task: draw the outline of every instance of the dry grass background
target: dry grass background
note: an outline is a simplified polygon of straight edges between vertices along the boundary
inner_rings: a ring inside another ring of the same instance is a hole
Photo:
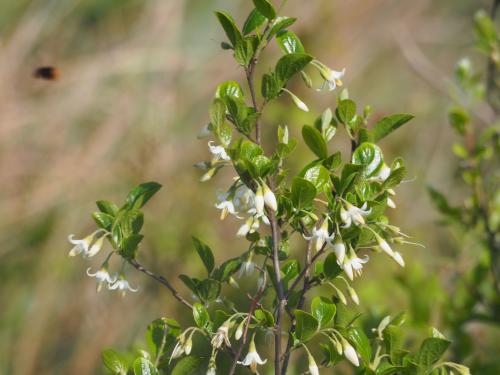
[[[99,350],[108,346],[127,348],[139,341],[148,322],[161,315],[177,316],[177,308],[169,294],[130,269],[129,279],[142,290],[123,299],[112,293],[96,294],[94,282],[84,275],[86,263],[67,257],[69,232],[80,236],[93,229],[89,215],[97,198],[120,200],[133,185],[146,180],[157,180],[165,186],[147,208],[142,261],[175,281],[179,268],[187,273],[201,270],[191,251],[190,234],[202,236],[216,249],[219,262],[237,252],[241,242],[234,240],[235,223],[219,226],[212,204],[215,189],[222,186],[227,175],[205,186],[197,183],[198,173],[189,166],[207,156],[205,144],[194,137],[207,118],[207,108],[215,86],[224,79],[241,79],[241,72],[218,46],[223,36],[211,12],[217,8],[229,9],[241,23],[252,2],[244,0],[149,0],[104,1],[94,0],[2,0],[0,8],[0,374],[81,374],[102,373]],[[373,104],[376,117],[391,112],[411,112],[417,116],[412,125],[394,135],[385,145],[387,155],[403,154],[416,181],[405,185],[398,195],[397,222],[428,247],[424,250],[407,249],[402,251],[429,273],[441,269],[440,280],[444,282],[450,269],[449,260],[454,254],[452,242],[435,224],[436,217],[423,188],[428,181],[443,188],[453,187],[449,147],[453,139],[445,120],[449,101],[431,85],[445,85],[457,58],[472,51],[471,16],[476,8],[489,2],[460,0],[420,1],[382,0],[290,0],[285,13],[301,17],[295,29],[311,52],[334,67],[347,67],[346,84],[352,96],[361,104]],[[364,305],[376,310],[403,308],[409,303],[392,278],[398,272],[394,266],[388,274],[376,261],[366,277],[377,277],[382,283],[377,293],[372,285],[360,284]],[[295,131],[312,116],[282,109],[289,103],[284,99],[272,107],[267,119],[269,126],[286,123]],[[307,92],[297,85],[297,90],[315,112],[333,104],[333,96]],[[35,66],[54,63],[62,72],[56,83],[32,79]],[[405,53],[426,56],[412,67],[405,58]],[[423,69],[434,82],[425,82],[414,69]],[[279,55],[276,48],[270,48],[271,59]]]

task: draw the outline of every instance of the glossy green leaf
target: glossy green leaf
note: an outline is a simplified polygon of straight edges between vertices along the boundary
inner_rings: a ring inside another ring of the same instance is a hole
[[[198,254],[206,268],[209,275],[211,273],[214,267],[215,263],[213,253],[208,245],[203,242],[197,238],[196,237],[192,237],[193,243]]]
[[[234,49],[234,55],[236,62],[245,67],[248,67],[254,56],[255,52],[258,47],[259,39],[255,36],[249,36],[244,38],[239,42],[236,45]]]
[[[150,351],[155,357],[160,357],[165,354],[169,347],[175,343],[176,337],[181,333],[181,328],[178,322],[173,319],[165,318],[161,318],[155,320],[148,325],[145,336]]]
[[[402,346],[403,342],[403,335],[401,327],[392,324],[387,326],[383,332],[384,342],[386,349],[387,353],[388,353],[391,360],[392,364],[396,365],[400,364],[398,360],[398,353]]]
[[[267,74],[267,73],[262,76],[262,82],[261,91],[262,95],[265,99],[270,100],[276,98],[279,94],[282,88],[276,78],[276,74],[272,73]]]
[[[152,196],[163,186],[156,182],[146,182],[148,183],[143,183],[139,185],[131,191],[128,195],[126,199],[126,203],[127,207],[132,208],[139,208],[143,207]]]
[[[373,142],[377,142],[406,123],[411,120],[415,116],[408,114],[395,114],[390,116],[384,117],[375,124],[371,133],[373,138]]]
[[[382,152],[380,148],[376,145],[372,143],[366,142],[360,145],[354,152],[352,158],[353,164],[362,165],[363,167],[362,172],[363,176],[368,177],[375,175],[382,166],[384,162]]]
[[[102,351],[102,358],[104,366],[111,372],[114,374],[124,375],[128,372],[128,367],[125,358],[120,354],[112,349],[106,349]]]
[[[273,20],[276,16],[276,12],[274,8],[271,3],[267,0],[253,0],[253,2],[257,10],[269,20]]]
[[[240,267],[242,262],[240,258],[233,258],[235,259],[230,259],[225,262],[214,271],[214,273],[213,277],[218,280],[222,282],[226,282],[228,281],[230,276],[237,272]]]
[[[223,125],[225,123],[226,119],[226,105],[224,101],[220,98],[215,98],[212,103],[210,107],[210,113],[209,111],[211,124],[217,129]]]
[[[328,152],[326,143],[321,134],[317,129],[313,127],[308,125],[304,125],[302,129],[302,135],[305,142],[311,151],[317,156],[321,159],[326,159],[328,156]]]
[[[333,252],[330,252],[325,259],[323,266],[323,271],[325,275],[328,279],[333,279],[341,273],[342,271],[337,262],[337,258]]]
[[[327,299],[323,297],[317,296],[312,300],[311,305],[311,310],[312,314],[317,320],[319,322],[320,328],[326,327],[333,319],[335,315],[336,311],[336,306],[332,302]]]
[[[295,310],[294,314],[296,319],[296,337],[302,342],[306,342],[315,335],[319,328],[319,321],[312,315],[304,311],[300,310]]]
[[[210,323],[210,317],[208,311],[202,304],[198,303],[194,303],[193,306],[193,317],[195,322],[199,328],[203,328],[207,327]]]
[[[100,200],[96,202],[96,204],[100,211],[113,217],[117,214],[118,210],[118,209],[117,205],[112,202],[105,200]]]
[[[155,366],[147,359],[142,357],[138,357],[134,362],[133,365],[134,375],[158,375],[159,373]]]
[[[293,179],[291,192],[292,196],[292,201],[295,208],[300,209],[307,208],[311,206],[314,199],[317,193],[316,189],[312,183],[300,177],[296,177]]]
[[[241,33],[237,27],[234,20],[228,13],[221,11],[216,11],[215,14],[224,30],[230,42],[233,47],[243,39]]]
[[[330,183],[330,175],[328,171],[324,166],[320,164],[316,164],[305,170],[303,175],[301,177],[313,183],[317,191],[321,191],[324,187]]]
[[[253,9],[247,18],[244,24],[242,31],[244,35],[246,35],[252,32],[262,25],[265,21],[266,17],[260,13],[257,9]]]
[[[264,309],[256,309],[255,314],[254,312],[255,317],[259,322],[261,324],[269,328],[273,328],[275,324],[275,321],[273,316],[271,312]]]
[[[296,20],[296,18],[287,17],[281,16],[279,16],[274,20],[268,33],[267,38],[269,40],[273,37],[279,32],[287,28],[293,24]]]
[[[282,56],[278,61],[275,69],[277,81],[278,81],[281,87],[285,86],[288,81],[297,73],[303,69],[312,61],[313,57],[307,54],[299,53],[293,53]]]
[[[234,81],[226,81],[218,86],[215,93],[215,98],[220,98],[226,102],[227,99],[230,98],[243,100],[243,92],[238,82]]]
[[[93,212],[92,216],[94,220],[99,227],[104,229],[110,231],[112,226],[114,222],[114,217],[110,215],[103,212]]]
[[[144,236],[140,234],[133,234],[129,236],[124,240],[120,250],[120,255],[127,259],[133,259],[136,257],[137,249],[138,251],[138,246],[142,240]]]
[[[215,300],[219,297],[221,290],[221,285],[219,281],[214,279],[206,279],[201,281],[197,287],[198,295],[202,301],[207,302],[211,302]]]
[[[400,184],[406,174],[406,169],[405,167],[401,167],[391,171],[391,172],[389,176],[384,182],[382,185],[382,189],[387,189],[392,188]]]
[[[305,50],[300,40],[296,35],[296,34],[291,31],[287,30],[283,30],[277,34],[276,40],[278,44],[283,51],[288,54],[295,53],[305,53]]]

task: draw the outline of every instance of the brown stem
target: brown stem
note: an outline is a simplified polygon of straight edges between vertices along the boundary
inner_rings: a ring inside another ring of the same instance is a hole
[[[174,297],[188,308],[192,310],[193,306],[179,294],[175,288],[171,285],[167,279],[160,275],[157,275],[147,269],[139,263],[134,259],[127,259],[128,263],[141,272],[151,277],[162,284],[169,289]]]

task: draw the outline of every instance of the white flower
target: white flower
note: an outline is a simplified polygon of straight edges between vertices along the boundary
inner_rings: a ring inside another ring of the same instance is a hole
[[[266,363],[268,359],[262,360],[256,350],[255,345],[253,337],[250,343],[249,347],[249,351],[244,360],[242,361],[238,361],[237,363],[245,366],[249,366],[251,371],[256,374],[257,374],[257,365],[262,365]]]
[[[238,230],[236,234],[237,237],[244,237],[250,232],[252,224],[253,224],[253,217],[251,217],[246,220],[246,221]]]
[[[342,340],[343,352],[344,356],[354,365],[357,367],[359,366],[359,360],[358,355],[354,348],[345,340]]]
[[[229,214],[233,215],[239,218],[238,213],[236,210],[234,203],[232,199],[229,199],[230,194],[228,193],[224,193],[218,192],[217,194],[218,200],[219,202],[214,206],[217,208],[221,210],[221,214],[220,219],[223,220],[227,217],[228,213]]]
[[[308,359],[308,366],[310,375],[319,375],[319,370],[314,358],[307,349]]]
[[[105,265],[103,266],[102,266],[100,270],[99,270],[94,273],[89,272],[91,269],[91,267],[88,268],[86,272],[88,276],[93,277],[95,277],[98,281],[97,289],[98,293],[101,290],[103,283],[107,283],[108,285],[112,284],[117,281],[117,277],[116,275],[112,277],[108,272],[107,266]]]
[[[346,253],[346,249],[345,245],[339,237],[335,242],[333,245],[333,249],[337,259],[338,264],[342,264],[345,258]]]
[[[342,86],[343,84],[341,79],[344,77],[345,73],[345,69],[344,67],[341,71],[337,71],[330,69],[328,70],[330,71],[325,71],[325,74],[322,74],[323,79],[325,80],[323,88],[327,87],[329,91],[331,91],[335,90],[337,86]]]
[[[252,260],[253,256],[253,253],[250,253],[247,260],[241,264],[238,274],[238,278],[240,278],[244,276],[252,275],[255,269],[255,264]]]
[[[178,358],[184,354],[184,353],[189,354],[187,353],[186,352],[186,339],[185,335],[187,331],[182,334],[178,337],[177,343],[173,350],[171,355],[170,360]],[[190,352],[190,347],[189,350]]]
[[[255,193],[250,189],[246,185],[242,184],[236,190],[234,194],[233,202],[237,211],[241,212],[250,210],[250,209],[255,207]]]
[[[362,273],[363,264],[367,263],[369,259],[367,255],[363,258],[359,258],[351,248],[351,254],[345,259],[343,263],[339,264],[339,265],[346,273],[350,280],[353,280],[355,276],[360,276]]]
[[[121,275],[119,280],[116,281],[112,284],[108,286],[109,291],[110,290],[116,290],[120,291],[122,296],[124,296],[125,295],[127,290],[133,292],[137,292],[138,288],[135,289],[130,286],[129,282],[125,279],[123,275]]]
[[[263,187],[260,184],[257,188],[255,196],[255,208],[257,213],[263,215],[264,213],[264,206],[265,204]]]
[[[207,371],[206,375],[216,375],[216,368],[212,367],[209,367]]]
[[[391,173],[391,169],[384,163],[382,166],[382,167],[378,173],[372,178],[371,179],[382,182],[386,180],[390,175]]]
[[[329,234],[328,231],[328,218],[325,219],[319,229],[313,228],[311,236],[303,236],[307,240],[313,240],[315,247],[316,251],[321,250],[326,241],[329,245],[335,236],[335,233]]]
[[[271,210],[276,211],[278,210],[278,207],[276,198],[272,190],[265,184],[263,184],[264,201],[265,203]]]
[[[229,156],[227,154],[223,146],[215,146],[213,141],[209,141],[208,143],[209,151],[212,153],[214,162],[215,161],[220,160],[229,161],[231,160]]]
[[[74,239],[74,235],[72,234],[68,236],[69,242],[75,246],[69,251],[69,256],[75,256],[82,253],[84,258],[90,258],[96,255],[101,249],[103,245],[104,239],[107,235],[104,235],[96,239],[95,238],[98,233],[103,231],[99,229],[88,236],[82,239]]]
[[[342,207],[340,213],[341,218],[344,223],[343,228],[349,228],[353,222],[356,225],[361,225],[365,224],[364,217],[371,213],[371,209],[367,209],[367,202],[364,203],[361,208],[359,208],[347,202],[346,203],[346,208]]]
[[[227,347],[231,347],[231,344],[229,340],[229,328],[231,323],[228,321],[226,321],[219,327],[216,333],[213,337],[211,341],[211,344],[213,348],[220,348],[223,342]]]
[[[309,108],[308,107],[303,101],[290,91],[284,88],[282,90],[288,93],[291,97],[295,105],[301,110],[305,112],[309,112]]]

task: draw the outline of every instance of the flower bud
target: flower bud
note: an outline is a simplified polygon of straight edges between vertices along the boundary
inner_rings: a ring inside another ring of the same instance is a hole
[[[336,240],[333,246],[333,249],[337,259],[337,264],[342,264],[344,261],[346,253],[346,249],[345,244],[344,244],[339,236]]]
[[[394,252],[393,257],[392,255],[393,260],[397,262],[401,267],[405,267],[405,263],[404,260],[399,252]]]
[[[395,203],[392,199],[388,197],[387,200],[387,206],[394,209],[396,208],[396,204]]]
[[[354,348],[344,339],[342,342],[343,349],[344,355],[351,363],[357,367],[359,366],[359,360],[358,355]]]
[[[264,213],[264,203],[265,205],[263,189],[261,185],[259,185],[256,191],[255,198],[255,206],[257,213],[263,215]]]
[[[241,338],[244,330],[244,326],[246,321],[246,317],[245,319],[243,319],[237,328],[236,332],[235,333],[235,339],[238,340]]]
[[[265,203],[271,210],[276,211],[278,210],[277,201],[275,195],[271,189],[265,184],[263,185],[264,201]]]
[[[310,375],[319,375],[319,370],[314,358],[310,353],[308,350],[308,363],[309,371]]]
[[[357,306],[360,303],[359,298],[355,290],[350,286],[348,286],[348,291],[351,299]]]

